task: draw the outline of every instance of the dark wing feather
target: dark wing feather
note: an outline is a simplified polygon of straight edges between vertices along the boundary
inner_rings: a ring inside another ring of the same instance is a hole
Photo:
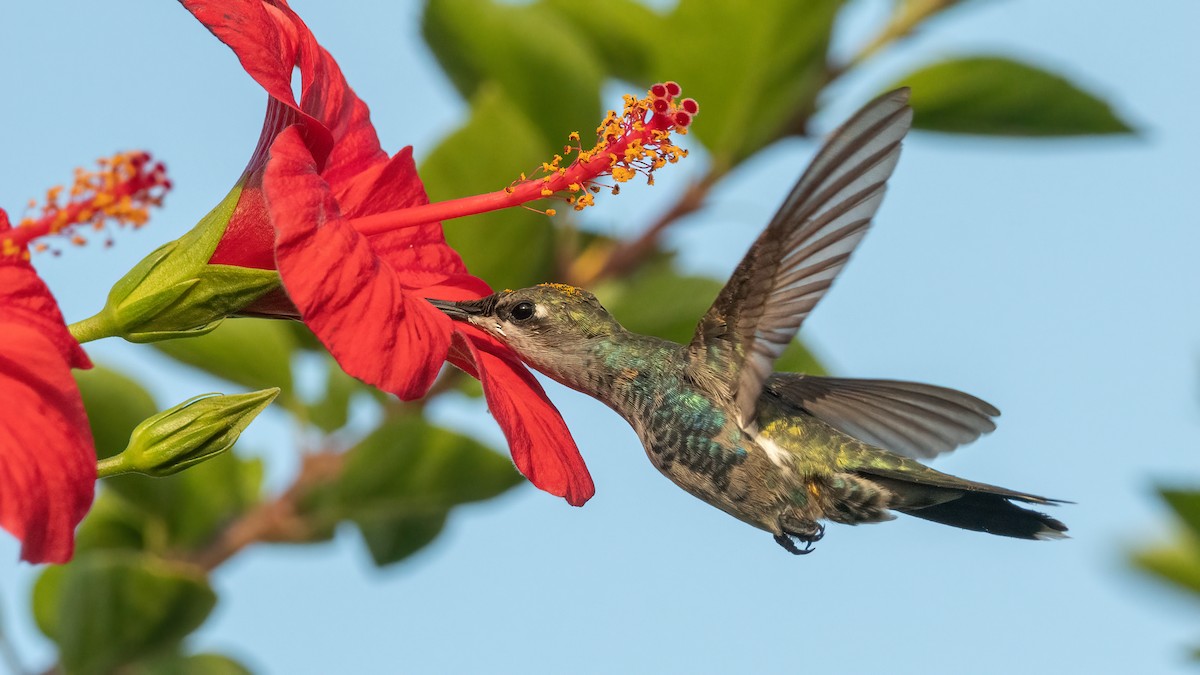
[[[794,337],[801,323],[825,293],[866,231],[883,198],[886,182],[898,161],[900,145],[912,122],[907,88],[883,96],[868,104],[832,135],[807,169],[764,232],[759,236],[697,328],[689,349],[689,368],[691,375],[737,406],[743,426],[752,426],[758,397],[779,356]]]
[[[995,407],[976,397],[952,389],[919,383],[885,380],[829,378],[787,373],[774,374],[766,383],[767,390],[851,436],[869,444],[916,459],[930,458],[976,440],[979,436],[995,429],[993,418],[1001,414]]]

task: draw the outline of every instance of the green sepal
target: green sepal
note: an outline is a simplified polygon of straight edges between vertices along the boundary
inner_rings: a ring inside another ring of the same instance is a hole
[[[209,261],[226,229],[242,193],[240,183],[187,234],[158,248],[142,260],[114,285],[101,312],[73,328],[77,338],[83,341],[116,334],[131,342],[148,342],[196,335],[211,331],[225,318],[237,312],[280,285],[277,271],[222,265],[210,265]]]

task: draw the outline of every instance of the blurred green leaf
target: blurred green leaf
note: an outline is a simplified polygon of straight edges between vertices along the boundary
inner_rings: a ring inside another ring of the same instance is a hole
[[[675,80],[683,87],[683,95],[697,99],[701,113],[689,131],[697,136],[711,152],[715,170],[721,173],[783,136],[802,133],[805,120],[814,109],[816,97],[826,80],[826,55],[834,20],[841,5],[841,0],[762,0],[751,3],[713,2],[709,0],[682,0],[666,19],[660,38],[654,42],[656,50],[651,76],[656,80]]]
[[[382,565],[398,561],[432,541],[441,529],[447,514],[454,506],[492,498],[521,483],[522,479],[507,458],[499,455],[473,439],[430,425],[420,417],[406,416],[388,421],[350,451],[338,482],[325,491],[316,494],[305,505],[317,519],[332,522],[344,519],[353,520],[360,528],[376,563]]]
[[[776,372],[797,372],[815,375],[826,375],[827,371],[820,362],[800,340],[793,340],[773,366]]]
[[[309,421],[328,434],[344,426],[348,421],[350,400],[354,394],[364,390],[366,386],[343,371],[331,357],[327,360],[325,395],[318,403],[308,406]]]
[[[510,460],[471,438],[433,426],[420,417],[405,416],[387,422],[351,450],[337,487],[340,506],[355,515],[370,513],[402,513],[412,508],[422,512],[430,507],[445,507],[492,498],[523,482]]]
[[[286,328],[291,335],[295,348],[310,351],[326,352],[325,347],[306,325],[298,321],[278,321],[276,323]]]
[[[220,526],[259,503],[263,470],[262,461],[243,459],[232,453],[226,453],[180,473],[163,478],[155,478],[136,474],[113,477],[104,481],[105,485],[131,505],[146,515],[163,534],[154,544],[171,550],[192,548],[210,539]]]
[[[422,30],[426,41],[448,76],[465,98],[472,100],[490,83],[499,84],[507,96],[532,124],[543,141],[535,147],[542,148],[547,142],[555,144],[572,132],[592,129],[600,122],[599,88],[604,74],[601,65],[571,24],[542,5],[517,5],[486,0],[428,0],[422,22]],[[493,135],[509,132],[499,119],[491,127]]]
[[[926,66],[900,79],[894,86],[911,86],[915,128],[942,132],[1012,136],[1063,136],[1132,133],[1133,129],[1115,115],[1109,104],[1076,86],[1066,79],[1034,66],[1001,57],[972,56],[948,60]]]
[[[374,562],[379,567],[397,562],[415,553],[434,541],[445,526],[448,510],[438,509],[426,514],[416,514],[390,517],[386,516],[380,517],[365,516],[355,519]]]
[[[664,21],[661,15],[633,0],[605,0],[602,11],[597,11],[597,5],[569,0],[545,0],[544,5],[574,27],[574,34],[598,54],[603,67],[609,75],[640,86],[651,85],[650,66],[656,43],[664,39]]]
[[[1200,538],[1200,491],[1187,490],[1181,489],[1162,488],[1159,492],[1162,497],[1187,527]]]
[[[651,335],[681,343],[689,342],[700,319],[712,304],[723,285],[714,279],[682,275],[666,260],[645,264],[633,274],[619,281],[608,281],[592,290],[601,302],[624,327],[634,332]]]
[[[216,598],[202,570],[182,563],[167,561],[152,555],[112,551],[98,551],[79,556],[69,565],[48,569],[36,583],[34,593],[35,615],[43,632],[58,644],[62,663],[66,672],[76,675],[109,673],[116,667],[173,646],[202,624],[215,604]]]
[[[676,271],[667,257],[641,267],[631,276],[619,281],[609,281],[597,287],[594,291],[605,307],[629,330],[660,337],[684,344],[690,341],[700,319],[709,308],[724,284],[709,278],[683,275]],[[794,341],[776,363],[775,370],[824,374],[823,367],[802,344]]]
[[[422,165],[420,172],[434,201],[500,190],[527,171],[550,159],[545,153],[545,143],[531,123],[495,85],[484,85],[474,98],[470,120],[435,149]],[[520,288],[548,280],[553,262],[553,227],[549,217],[520,207],[444,222],[447,240],[462,256],[472,272],[497,288]]]
[[[160,519],[147,513],[110,490],[103,489],[76,533],[76,550],[81,553],[89,551],[112,549],[143,550],[155,548],[154,542],[163,543],[167,539],[165,523]]]
[[[193,338],[156,342],[152,346],[174,359],[251,389],[263,389],[278,387],[282,390],[280,402],[291,409],[295,404],[290,359],[292,354],[298,347],[294,334],[279,321],[259,319],[233,319],[225,321],[211,333]]]
[[[227,656],[211,653],[189,654],[170,654],[146,660],[121,668],[121,675],[251,675],[251,671],[235,660]]]
[[[125,449],[133,429],[146,418],[157,412],[157,407],[152,397],[138,382],[116,371],[97,364],[92,370],[77,370],[73,372],[81,393],[95,442],[97,458],[106,458],[117,454]]]
[[[1200,543],[1190,537],[1185,537],[1174,543],[1145,549],[1137,552],[1133,555],[1134,564],[1164,580],[1182,587],[1194,594],[1200,594]]]

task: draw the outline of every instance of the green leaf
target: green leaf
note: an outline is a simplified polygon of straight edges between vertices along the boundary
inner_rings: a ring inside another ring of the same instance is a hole
[[[827,371],[820,362],[800,340],[794,340],[786,349],[774,365],[774,370],[778,372],[797,372],[815,375],[826,375]]]
[[[1183,537],[1178,541],[1168,545],[1163,545],[1138,551],[1133,556],[1133,560],[1136,565],[1166,581],[1177,585],[1200,597],[1200,543],[1191,537]]]
[[[109,489],[101,491],[78,530],[76,537],[76,550],[80,553],[90,551],[120,549],[134,551],[161,548],[167,537],[165,524],[162,519],[147,513]]]
[[[387,422],[351,450],[337,487],[341,507],[356,516],[368,513],[399,514],[412,510],[425,513],[430,507],[447,508],[460,504],[493,498],[523,481],[510,461],[472,438],[433,426],[420,417],[405,416]]]
[[[377,517],[366,516],[355,519],[374,562],[377,566],[389,565],[408,557],[431,543],[440,533],[444,527],[448,514],[448,510],[440,509],[423,515],[419,514],[389,517]]]
[[[651,76],[656,80],[675,80],[683,87],[683,95],[697,99],[701,113],[690,130],[710,150],[716,171],[723,172],[783,136],[802,133],[805,120],[814,109],[816,97],[825,82],[825,59],[834,20],[842,3],[838,0],[761,0],[751,3],[714,2],[710,0],[681,0],[673,13],[667,16],[657,47]]]
[[[407,416],[389,420],[349,452],[342,472],[335,485],[305,501],[313,520],[331,523],[347,518],[357,523],[377,565],[390,564],[410,555],[432,541],[441,530],[448,512],[457,505],[492,498],[521,483],[522,479],[509,461],[473,439],[430,425],[419,416]]]
[[[180,473],[163,478],[131,474],[105,479],[104,484],[148,518],[158,534],[147,540],[162,550],[189,550],[209,540],[221,526],[259,503],[263,470],[262,461],[241,459],[232,453],[226,453]]]
[[[153,343],[154,347],[174,359],[251,389],[263,389],[278,387],[282,390],[281,401],[289,408],[295,405],[290,359],[297,346],[294,334],[279,321],[258,319],[235,319],[223,322],[218,328],[209,334],[192,338]]]
[[[650,66],[657,42],[663,41],[665,24],[662,15],[633,0],[605,0],[602,11],[597,11],[596,5],[575,0],[545,0],[544,5],[573,27],[575,36],[584,41],[597,55],[607,73],[612,76],[642,86],[651,84]]]
[[[489,0],[428,0],[423,18],[422,29],[426,42],[464,98],[473,99],[490,83],[498,84],[513,103],[535,126],[544,143],[566,138],[569,133],[594,128],[599,122],[599,89],[604,73],[595,56],[571,24],[543,6],[493,2]],[[493,134],[506,134],[509,130],[497,119],[492,127]]]
[[[331,357],[327,359],[325,394],[321,401],[308,407],[308,420],[325,432],[330,433],[344,426],[348,422],[350,400],[354,394],[363,391],[366,386],[342,370]]]
[[[1011,136],[1063,136],[1130,133],[1134,130],[1115,114],[1108,103],[1078,87],[1062,77],[1033,66],[1002,57],[986,56],[972,56],[947,60],[924,67],[899,80],[895,86],[910,86],[912,90],[911,104],[915,112],[914,128],[954,133]]]
[[[549,159],[544,141],[529,120],[496,85],[482,86],[473,102],[471,119],[462,128],[443,141],[424,162],[420,171],[432,200],[436,201],[503,189],[521,174]],[[520,207],[444,222],[447,240],[462,256],[472,273],[499,288],[520,288],[546,281],[552,269],[554,232],[550,218]]]
[[[631,276],[621,281],[611,281],[597,287],[594,291],[600,301],[624,327],[634,332],[651,335],[681,343],[689,342],[700,319],[714,301],[723,284],[710,278],[682,275],[667,261],[658,261],[643,266]]]
[[[709,308],[724,284],[709,278],[682,275],[672,266],[669,257],[643,266],[634,275],[619,282],[606,282],[594,291],[605,307],[629,330],[660,337],[684,344],[690,341],[700,319]],[[775,370],[816,374],[826,373],[818,361],[799,341],[794,341],[785,351],[775,365]]]
[[[36,584],[34,594],[35,614],[44,633],[58,644],[63,667],[73,675],[107,674],[118,666],[174,646],[204,622],[217,600],[202,570],[182,563],[167,561],[152,555],[110,551],[100,551],[79,556],[71,564],[58,568],[49,568]]]
[[[125,449],[133,429],[144,419],[157,412],[157,407],[152,397],[138,382],[116,371],[103,366],[98,365],[90,370],[73,372],[81,393],[95,442],[97,458],[106,458],[117,454]]]
[[[1163,488],[1159,490],[1161,496],[1175,512],[1183,522],[1195,535],[1200,536],[1200,490],[1190,490]]]
[[[187,655],[172,654],[144,661],[122,669],[122,675],[251,675],[251,671],[234,659],[220,654],[203,653]]]

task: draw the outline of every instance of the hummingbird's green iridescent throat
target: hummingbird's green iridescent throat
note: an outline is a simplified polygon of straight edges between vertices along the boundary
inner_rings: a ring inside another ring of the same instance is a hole
[[[997,409],[976,397],[944,387],[900,381],[832,378],[773,371],[773,365],[849,258],[877,212],[912,119],[907,88],[873,100],[832,134],[728,281],[686,345],[626,331],[587,290],[549,283],[462,302],[430,301],[452,319],[471,324],[503,342],[530,365],[558,382],[603,401],[633,426],[655,467],[685,491],[741,520],[773,534],[778,543],[793,554],[808,553],[825,532],[824,521],[854,525],[893,519],[894,511],[961,528],[1026,539],[1061,539],[1068,528],[1060,521],[1015,503],[1050,505],[1060,501],[947,475],[919,463],[994,431]]]

